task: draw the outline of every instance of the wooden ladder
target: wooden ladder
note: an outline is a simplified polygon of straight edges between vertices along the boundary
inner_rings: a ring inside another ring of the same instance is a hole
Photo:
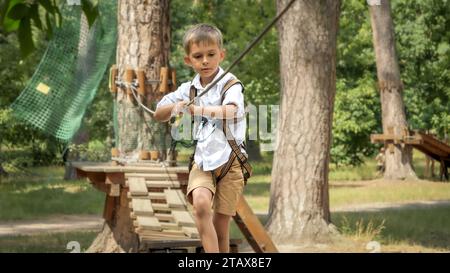
[[[278,250],[273,242],[265,230],[263,226],[246,201],[243,195],[241,195],[238,204],[236,213],[233,217],[237,225],[255,252],[260,253],[268,252],[277,254]]]

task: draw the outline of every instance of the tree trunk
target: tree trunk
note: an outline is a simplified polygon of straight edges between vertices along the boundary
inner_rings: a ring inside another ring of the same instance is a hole
[[[273,164],[269,218],[267,229],[276,243],[305,243],[328,242],[336,230],[330,222],[328,183],[333,107],[336,88],[336,39],[340,6],[340,1],[328,0],[302,0],[296,2],[279,25],[281,87],[282,91],[280,115],[278,120],[277,143]],[[287,1],[278,1],[278,9],[284,7]]]
[[[169,0],[120,0],[118,8],[118,33],[117,62],[120,80],[125,80],[125,70],[142,68],[145,70],[146,80],[160,80],[160,67],[168,66],[170,39],[169,6]],[[144,113],[135,102],[134,96],[128,96],[126,89],[120,89],[117,94],[117,116],[119,132],[119,138],[118,149],[122,158],[138,158],[140,150],[160,150],[160,155],[164,155],[165,149],[164,144],[165,136],[161,136],[161,132],[166,133],[167,124],[161,124],[154,121],[150,115]],[[133,230],[133,224],[128,206],[121,206],[120,197],[109,197],[113,199],[112,220],[106,221],[102,231],[89,248],[87,252],[137,252],[139,243],[137,234]],[[154,110],[157,89],[157,85],[146,85],[146,95],[143,99],[146,106]],[[122,190],[121,194],[126,201],[126,191]]]
[[[400,74],[395,45],[394,30],[391,14],[390,2],[387,0],[381,0],[379,5],[372,5],[369,7],[373,34],[373,40],[376,58],[377,73],[381,99],[382,109],[382,121],[384,134],[389,134],[402,135],[404,128],[408,128],[403,100],[402,97],[403,85],[400,78]],[[412,165],[412,147],[408,145],[392,144],[388,146],[394,146],[390,149],[386,149],[384,178],[391,180],[418,179]]]
[[[160,80],[160,67],[168,66],[170,47],[169,0],[155,1],[134,0],[132,1],[119,1],[117,64],[119,69],[119,78],[124,80],[126,69],[144,68],[147,80]],[[167,124],[155,122],[149,114],[144,112],[135,101],[133,95],[127,95],[126,89],[122,89],[117,96],[117,106],[119,134],[119,142],[117,146],[122,157],[137,159],[141,150],[159,150],[161,159],[165,158],[166,150]],[[159,95],[159,84],[146,85],[146,95],[143,103],[154,110],[155,102]]]
[[[127,190],[121,190],[121,197],[107,197],[105,206],[108,206],[108,198],[110,198],[113,206],[113,212],[112,210],[113,217],[109,220],[105,220],[103,228],[86,252],[91,253],[106,253],[139,252],[139,239],[137,234],[133,230],[133,220],[130,216],[130,210],[125,201],[121,203],[120,199],[127,200]]]

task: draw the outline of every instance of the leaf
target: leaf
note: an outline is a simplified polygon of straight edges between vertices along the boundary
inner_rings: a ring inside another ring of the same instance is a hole
[[[0,24],[5,31],[7,32],[11,32],[17,30],[19,26],[20,21],[18,20],[14,20],[8,17],[7,15],[10,10],[17,4],[23,2],[23,0],[3,0],[1,8],[2,10],[1,19]],[[8,7],[5,9],[3,8]]]
[[[51,2],[49,1],[51,0],[38,0],[39,4],[40,4],[45,8],[47,12],[53,14],[55,13],[55,9]]]
[[[33,4],[30,9],[30,16],[34,23],[36,27],[42,30],[42,23],[40,18],[38,4]]]
[[[48,13],[46,13],[45,17],[46,25],[47,29],[46,27],[46,32],[49,39],[52,38],[53,34],[53,29],[51,21],[50,14]]]
[[[7,17],[14,20],[20,20],[28,15],[30,8],[28,5],[22,3],[18,3],[11,8],[7,14]]]
[[[31,25],[30,20],[27,16],[20,21],[20,23],[17,34],[19,40],[21,53],[23,58],[27,57],[31,52],[35,49],[33,39],[32,40]]]
[[[0,25],[3,25],[3,21],[8,10],[9,2],[11,1],[7,0],[0,0]]]
[[[88,0],[83,0],[81,1],[82,5],[82,9],[87,19],[89,27],[91,27],[95,21],[99,13],[98,11],[98,7],[97,5],[93,6],[91,2]]]

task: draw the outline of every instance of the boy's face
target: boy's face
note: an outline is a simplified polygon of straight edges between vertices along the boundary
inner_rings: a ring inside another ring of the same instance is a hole
[[[203,42],[197,44],[193,43],[190,47],[190,53],[186,56],[184,58],[185,63],[190,66],[199,74],[201,79],[207,83],[213,80],[213,78],[216,74],[218,66],[225,56],[225,52],[219,48],[219,46],[215,43],[207,43]]]

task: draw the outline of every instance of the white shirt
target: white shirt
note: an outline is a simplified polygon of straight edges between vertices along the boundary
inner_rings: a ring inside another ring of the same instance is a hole
[[[201,117],[195,116],[194,121],[194,135],[197,140],[197,145],[194,160],[198,167],[205,171],[210,171],[215,169],[226,163],[230,156],[232,150],[221,128],[222,119],[211,118],[207,117],[207,122],[203,127],[201,124]],[[231,118],[227,123],[238,145],[241,145],[245,139],[246,125],[244,99],[242,87],[240,84],[236,84],[227,90],[223,103],[221,103],[221,92],[225,84],[231,79],[236,78],[233,74],[228,73],[213,87],[204,95],[197,100],[195,104],[201,106],[218,106],[222,105],[233,104],[237,106],[237,111],[236,116],[238,119],[238,123],[233,123]],[[200,76],[197,74],[191,82],[187,82],[180,85],[177,90],[164,96],[157,105],[157,108],[169,104],[185,100],[189,101],[190,86],[193,85],[197,90],[198,95],[205,89],[200,82]],[[217,79],[224,71],[219,67],[219,71],[213,81]],[[244,154],[245,150],[241,149]]]

